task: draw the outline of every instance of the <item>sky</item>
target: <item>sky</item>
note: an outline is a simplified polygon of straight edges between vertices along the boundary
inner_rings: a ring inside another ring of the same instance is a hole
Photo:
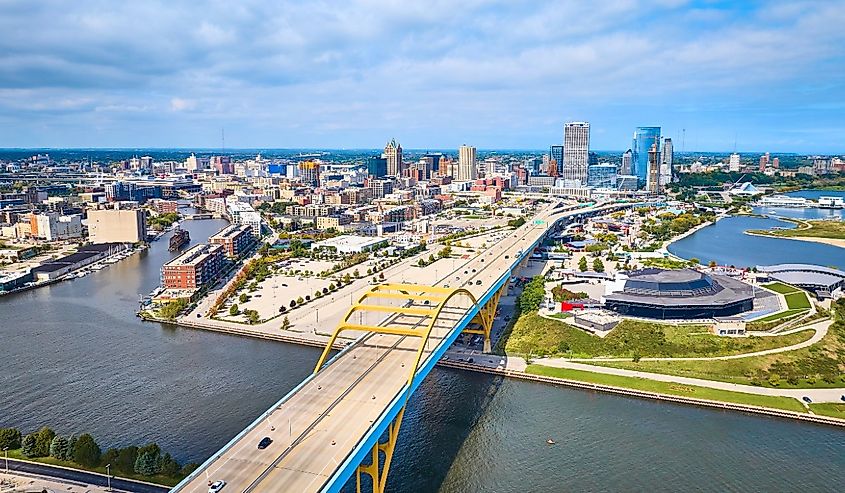
[[[765,1],[603,0],[599,1],[479,0],[210,1],[148,0],[130,1],[0,0],[0,147],[220,147],[223,132],[227,148],[378,148],[394,137],[406,148],[456,148],[463,143],[485,149],[542,149],[561,142],[564,121],[590,121],[592,149],[627,150],[635,126],[661,126],[677,150],[822,153],[845,153],[845,0]]]

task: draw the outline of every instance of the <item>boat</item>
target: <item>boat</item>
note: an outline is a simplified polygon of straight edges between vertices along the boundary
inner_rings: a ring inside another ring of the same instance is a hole
[[[184,230],[180,228],[175,229],[173,236],[170,239],[169,247],[169,251],[177,251],[184,245],[190,242],[190,236],[187,230]]]
[[[826,209],[840,209],[845,208],[845,198],[841,197],[833,196],[821,196],[818,200],[818,207]]]
[[[554,439],[549,438],[546,443],[549,445],[553,445],[557,443],[553,440]]]

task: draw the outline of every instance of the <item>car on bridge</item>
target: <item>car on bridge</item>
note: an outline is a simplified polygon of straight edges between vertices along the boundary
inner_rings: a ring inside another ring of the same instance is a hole
[[[226,481],[219,480],[211,483],[209,485],[208,493],[217,493],[221,491],[226,485]]]
[[[272,443],[272,439],[269,437],[265,436],[258,444],[258,449],[265,449]]]

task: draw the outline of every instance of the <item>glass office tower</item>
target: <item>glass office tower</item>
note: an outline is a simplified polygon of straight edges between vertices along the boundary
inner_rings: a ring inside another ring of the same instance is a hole
[[[639,188],[642,188],[648,182],[648,152],[652,145],[657,144],[657,148],[660,149],[660,139],[661,127],[637,127],[633,135],[632,150],[631,170],[630,174],[637,176]]]

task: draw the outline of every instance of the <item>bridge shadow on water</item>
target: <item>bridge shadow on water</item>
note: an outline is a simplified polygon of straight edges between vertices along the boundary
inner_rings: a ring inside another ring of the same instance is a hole
[[[386,490],[390,492],[438,492],[453,462],[465,441],[493,401],[504,379],[499,376],[446,368],[435,368],[412,396],[406,410],[389,473]],[[354,475],[341,491],[352,493],[356,491]],[[371,491],[369,477],[365,475],[363,491]]]

